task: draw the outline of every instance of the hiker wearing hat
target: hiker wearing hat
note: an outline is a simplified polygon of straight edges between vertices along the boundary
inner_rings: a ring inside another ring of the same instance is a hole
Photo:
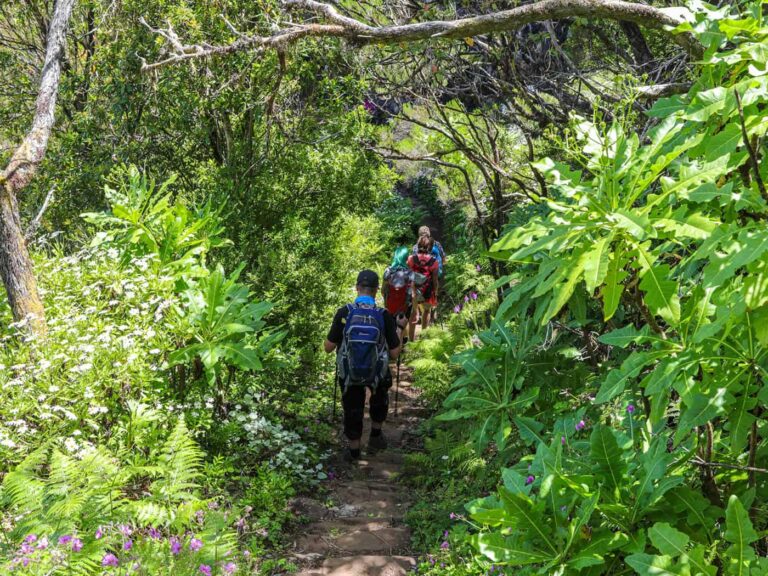
[[[349,451],[344,455],[347,460],[355,460],[360,458],[366,395],[367,389],[371,389],[369,408],[372,425],[368,444],[369,452],[386,448],[386,440],[382,432],[382,426],[387,416],[389,400],[388,392],[392,382],[388,360],[397,358],[401,349],[400,336],[405,325],[405,318],[400,318],[400,325],[387,310],[377,307],[375,299],[379,286],[379,276],[372,270],[362,270],[358,276],[356,286],[358,296],[353,303],[339,308],[335,315],[324,345],[326,353],[337,351],[337,382],[341,389],[344,418],[344,432],[349,442]]]

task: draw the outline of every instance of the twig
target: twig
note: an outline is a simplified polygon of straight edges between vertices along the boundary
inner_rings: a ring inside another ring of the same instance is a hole
[[[25,233],[25,238],[28,242],[33,237],[40,225],[42,220],[42,217],[50,203],[53,200],[55,191],[55,185],[53,185],[47,194],[41,207],[37,214],[30,223]]]
[[[755,466],[743,466],[717,462],[707,462],[698,457],[691,458],[691,463],[704,467],[719,467],[751,472],[758,473],[764,473],[768,474],[768,469],[753,467]]]

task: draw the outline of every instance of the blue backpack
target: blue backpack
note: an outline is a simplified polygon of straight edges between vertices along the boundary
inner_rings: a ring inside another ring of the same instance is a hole
[[[384,310],[374,306],[347,304],[348,313],[342,341],[337,358],[337,364],[339,377],[346,386],[368,386],[375,389],[384,378],[388,368],[389,354],[385,336]]]
[[[432,253],[435,257],[437,259],[439,268],[438,269],[438,275],[441,276],[443,275],[443,263],[441,254],[439,249],[435,243],[432,250]]]

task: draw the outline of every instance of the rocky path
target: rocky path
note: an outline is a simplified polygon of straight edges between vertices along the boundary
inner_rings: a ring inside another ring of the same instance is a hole
[[[411,374],[407,368],[401,367],[398,417],[394,416],[395,387],[390,392],[390,413],[384,429],[389,445],[387,450],[375,453],[363,453],[363,458],[356,464],[337,464],[340,476],[332,481],[330,496],[320,500],[305,498],[296,501],[297,512],[309,518],[311,522],[302,528],[294,543],[294,559],[305,567],[297,576],[404,576],[417,562],[410,552],[410,532],[403,520],[409,505],[408,488],[398,482],[403,472],[403,456],[414,446],[419,420],[426,416],[425,409],[419,405],[418,394],[411,384]],[[363,441],[367,441],[370,424],[367,418]]]

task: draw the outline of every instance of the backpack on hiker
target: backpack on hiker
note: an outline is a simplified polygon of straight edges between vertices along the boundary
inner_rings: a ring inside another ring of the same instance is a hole
[[[375,306],[347,304],[348,313],[342,341],[337,358],[337,364],[339,379],[344,383],[345,387],[352,386],[368,386],[375,390],[380,382],[385,378],[388,369],[389,353],[385,335],[384,310]]]
[[[435,243],[432,249],[432,253],[433,257],[437,259],[438,265],[438,274],[441,278],[443,274],[443,261],[441,253],[437,243]]]
[[[408,310],[411,305],[412,293],[411,287],[413,280],[414,272],[407,267],[399,266],[394,267],[388,267],[384,274],[384,280],[387,284],[387,291],[385,303],[388,310],[394,317],[401,313],[408,315]]]
[[[414,282],[416,285],[417,298],[421,301],[428,301],[432,296],[433,289],[432,274],[432,269],[436,261],[436,257],[431,254],[420,253],[412,257],[414,272]]]

